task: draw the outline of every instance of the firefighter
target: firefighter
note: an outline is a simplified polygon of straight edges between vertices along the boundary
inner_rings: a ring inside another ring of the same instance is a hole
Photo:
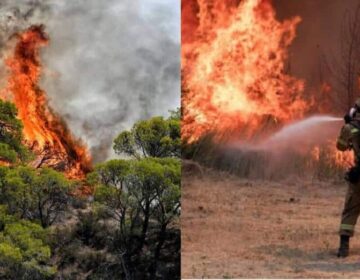
[[[360,113],[356,112],[346,124],[342,128],[336,144],[338,150],[342,151],[353,150],[355,159],[354,166],[346,173],[345,178],[348,182],[348,187],[344,207],[342,214],[339,235],[340,233],[340,244],[337,256],[340,257],[347,257],[349,253],[349,242],[354,233],[354,228],[360,213]],[[358,99],[356,103],[360,104],[360,99]]]

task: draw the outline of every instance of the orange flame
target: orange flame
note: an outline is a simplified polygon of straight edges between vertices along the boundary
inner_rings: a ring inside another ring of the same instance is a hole
[[[311,149],[310,154],[310,160],[309,164],[310,166],[315,163],[319,163],[321,162],[332,168],[336,169],[347,168],[352,166],[354,161],[354,156],[353,152],[349,151],[344,152],[338,151],[335,147],[336,144],[335,141],[329,141],[328,145],[320,146],[315,146]]]
[[[210,132],[220,135],[226,134],[230,131],[240,131],[242,138],[251,137],[265,120],[270,118],[273,122],[285,123],[295,119],[300,119],[311,105],[311,101],[305,100],[302,95],[305,83],[285,73],[288,55],[287,48],[296,36],[295,29],[300,20],[299,16],[282,22],[276,20],[274,11],[269,1],[253,0],[246,0],[230,9],[220,1],[198,0],[198,13],[197,38],[191,41],[188,34],[183,34],[184,38],[182,52],[183,93],[182,98],[183,113],[182,136],[186,141],[191,142]],[[183,29],[192,32],[193,28]]]
[[[288,123],[300,119],[311,113],[329,112],[331,86],[325,81],[320,89],[316,89],[316,94],[304,94],[304,81],[290,75],[288,48],[296,36],[296,28],[301,19],[296,17],[281,22],[277,20],[270,0],[182,0],[182,55],[181,59],[182,81],[182,137],[185,142],[191,143],[208,134],[214,135],[216,140],[256,140],[256,136],[271,132]],[[317,146],[307,152],[311,162],[324,161],[336,167],[346,167],[352,163],[353,153],[341,153],[336,150],[334,140],[323,146]],[[323,154],[328,154],[325,160]]]
[[[24,32],[16,35],[17,39],[17,43],[13,54],[7,58],[5,62],[9,70],[9,75],[7,88],[1,92],[1,97],[12,100],[18,109],[18,116],[22,120],[24,127],[23,132],[26,143],[34,151],[37,156],[37,160],[33,162],[34,166],[39,167],[43,165],[51,166],[66,173],[69,177],[76,178],[82,178],[91,168],[91,160],[86,147],[79,142],[75,140],[65,124],[57,114],[49,107],[46,93],[40,88],[39,83],[42,68],[39,57],[39,52],[40,48],[48,44],[48,39],[44,31],[42,26],[33,26]]]

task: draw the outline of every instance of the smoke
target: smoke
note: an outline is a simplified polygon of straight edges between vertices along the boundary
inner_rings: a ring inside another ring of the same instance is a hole
[[[307,91],[311,87],[316,87],[325,82],[335,83],[334,78],[331,74],[328,68],[335,61],[342,61],[341,50],[341,45],[344,44],[342,25],[345,17],[351,15],[355,10],[360,1],[356,0],[344,0],[319,1],[305,0],[301,1],[273,0],[273,5],[277,13],[277,16],[281,21],[293,16],[300,16],[302,20],[297,29],[297,36],[290,47],[289,72],[297,77],[304,79],[306,81]],[[338,112],[336,107],[341,104],[333,104],[333,108],[328,108],[327,112]],[[340,111],[349,108],[340,108]],[[311,92],[308,94],[312,95],[315,93]],[[340,92],[339,95],[345,94]],[[324,100],[325,97],[319,100]]]
[[[180,7],[176,7],[172,1],[151,1],[117,0],[100,1],[96,0],[56,1],[52,0],[40,1],[9,1],[1,1],[0,24],[0,47],[6,50],[6,43],[12,34],[32,24],[44,24],[50,39],[50,45],[43,51],[43,62],[45,69],[42,85],[48,94],[51,106],[65,119],[75,136],[80,137],[90,146],[94,161],[104,160],[110,155],[113,138],[121,131],[130,128],[134,122],[156,115],[166,115],[169,110],[180,106],[180,52],[179,33],[177,20]]]

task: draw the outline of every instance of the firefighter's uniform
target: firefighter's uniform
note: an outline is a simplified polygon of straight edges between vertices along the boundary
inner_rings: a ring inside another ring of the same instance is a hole
[[[349,182],[347,193],[340,226],[340,235],[353,236],[354,232],[354,228],[358,218],[360,214],[360,182],[354,184]],[[340,134],[337,140],[337,147],[340,151],[344,151],[348,150],[353,149],[355,158],[355,165],[360,165],[360,131],[358,123],[350,122],[342,127]]]

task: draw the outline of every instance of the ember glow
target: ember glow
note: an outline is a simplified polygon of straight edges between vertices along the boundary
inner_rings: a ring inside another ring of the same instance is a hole
[[[304,99],[303,94],[304,82],[289,75],[285,71],[288,54],[287,48],[296,36],[296,27],[301,18],[297,17],[281,22],[276,20],[274,11],[269,1],[247,0],[230,8],[220,4],[221,1],[198,1],[199,12],[197,30],[198,38],[183,43],[182,58],[182,72],[184,77],[182,102],[183,108],[183,117],[182,136],[189,142],[195,141],[205,134],[211,132],[222,136],[227,133],[235,131],[240,132],[242,138],[249,138],[267,121],[278,123],[286,123],[292,120],[301,119],[312,103]],[[191,35],[183,34],[184,40]],[[208,2],[215,2],[211,6]]]
[[[7,88],[1,91],[1,97],[13,101],[18,109],[18,114],[24,125],[24,137],[27,145],[33,150],[36,155],[36,159],[33,163],[34,167],[49,166],[64,172],[71,178],[82,178],[91,168],[90,157],[85,146],[78,141],[76,141],[61,118],[49,107],[46,93],[40,88],[39,84],[42,68],[39,57],[39,53],[40,49],[48,44],[48,39],[44,31],[42,26],[33,26],[22,33],[16,35],[17,42],[13,52],[5,61],[9,71],[8,83]]]

